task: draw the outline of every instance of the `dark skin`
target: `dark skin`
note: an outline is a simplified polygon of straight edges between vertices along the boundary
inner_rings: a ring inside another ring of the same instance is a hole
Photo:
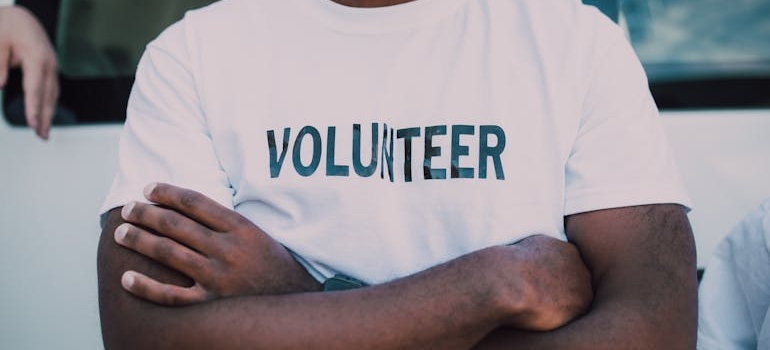
[[[147,197],[164,208],[139,203],[123,213],[112,211],[99,245],[100,302],[106,347],[199,348],[305,348],[326,344],[330,348],[479,348],[613,348],[688,349],[694,347],[696,310],[695,258],[691,231],[681,206],[659,205],[610,209],[570,216],[566,220],[568,234],[574,245],[537,235],[512,246],[494,247],[478,251],[412,276],[381,285],[338,293],[294,293],[297,289],[315,291],[320,287],[279,247],[273,247],[268,235],[230,211],[195,192],[160,184],[149,191]],[[201,251],[207,258],[200,261],[185,252],[204,243],[212,247]],[[133,223],[116,245],[115,228],[124,220]],[[172,284],[191,286],[191,281],[164,265],[189,273],[197,282],[189,289],[176,287]],[[261,254],[243,254],[238,251],[254,252],[247,242],[262,242]],[[586,268],[591,271],[595,292],[592,296]],[[593,302],[586,314],[580,317],[593,295]],[[579,248],[587,265],[583,266],[575,246]],[[133,283],[126,283],[126,275],[133,275]],[[229,237],[233,231],[243,239]],[[218,228],[205,233],[201,228]],[[273,271],[283,271],[278,279]],[[232,276],[252,276],[248,280]]]
[[[658,205],[609,209],[566,216],[565,227],[570,243],[536,235],[514,245],[486,248],[410,276],[380,285],[336,293],[317,292],[321,287],[265,232],[236,214],[189,190],[159,184],[146,193],[147,199],[161,206],[137,204],[121,213],[121,207],[111,211],[102,233],[98,255],[100,306],[104,341],[107,348],[257,348],[418,349],[431,348],[450,349],[487,348],[598,349],[609,348],[690,349],[695,347],[696,301],[695,249],[690,228],[682,206]],[[347,6],[380,7],[409,1],[336,1]],[[124,221],[132,224],[124,230],[115,231]]]
[[[682,207],[675,205],[651,205],[603,210],[570,216],[566,219],[568,236],[578,246],[592,274],[596,291],[591,309],[586,315],[563,327],[547,333],[531,333],[508,329],[495,332],[485,339],[477,348],[484,349],[510,348],[510,344],[517,344],[516,348],[559,349],[695,349],[697,322],[697,286],[695,250],[690,226]]]
[[[103,233],[99,248],[100,304],[105,344],[109,347],[193,348],[230,347],[263,348],[306,348],[326,344],[331,348],[422,348],[468,349],[500,325],[536,330],[553,329],[586,310],[591,298],[590,277],[574,246],[551,238],[535,236],[513,246],[493,247],[475,252],[417,274],[385,284],[338,293],[294,293],[298,288],[316,292],[320,287],[268,235],[236,213],[193,191],[160,184],[147,191],[147,198],[163,207],[144,204],[129,205],[121,212],[113,210]],[[555,275],[532,284],[520,276]],[[123,220],[132,223],[124,233],[115,230]],[[173,270],[184,271],[195,280],[194,284]],[[177,308],[162,307],[145,300],[164,305],[191,305]],[[175,268],[169,270],[144,256]],[[181,289],[173,284],[192,286]],[[543,299],[544,295],[561,297]],[[172,284],[158,284],[156,280]]]

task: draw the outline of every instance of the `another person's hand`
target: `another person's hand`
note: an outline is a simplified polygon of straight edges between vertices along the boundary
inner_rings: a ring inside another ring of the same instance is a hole
[[[321,288],[319,284],[297,263],[284,247],[247,219],[235,212],[222,206],[200,193],[166,184],[151,184],[145,190],[145,197],[158,205],[132,202],[123,208],[122,217],[126,222],[115,230],[115,239],[117,243],[155,260],[186,275],[196,282],[192,287],[184,287],[161,283],[139,272],[127,270],[121,278],[124,289],[137,296],[162,305],[187,305],[227,297],[250,295],[295,293]]]
[[[503,306],[510,311],[511,316],[504,321],[506,325],[522,330],[541,331],[553,330],[584,314],[589,308],[593,298],[591,274],[582,260],[579,252],[573,244],[543,235],[535,235],[508,246],[496,248],[490,272],[502,298]]]
[[[59,91],[57,76],[57,66],[55,53],[41,25],[31,13],[22,7],[14,6],[0,6],[0,89],[5,85],[9,67],[21,66],[23,77],[22,87],[25,101],[25,113],[27,124],[43,139],[48,139],[51,124]]]

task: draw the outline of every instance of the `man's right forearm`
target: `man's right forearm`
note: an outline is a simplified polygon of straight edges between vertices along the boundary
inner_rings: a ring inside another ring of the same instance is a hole
[[[186,307],[169,308],[150,303],[132,296],[120,287],[120,274],[129,269],[147,272],[160,280],[178,283],[186,282],[182,276],[114,243],[113,231],[121,221],[117,212],[113,212],[102,234],[98,254],[100,306],[104,339],[106,348],[317,348],[386,349],[405,348],[469,348],[498,326],[504,316],[497,304],[498,300],[489,283],[475,279],[481,267],[489,264],[489,250],[470,254],[412,276],[381,285],[342,292],[316,292],[287,295],[249,296],[222,299]]]

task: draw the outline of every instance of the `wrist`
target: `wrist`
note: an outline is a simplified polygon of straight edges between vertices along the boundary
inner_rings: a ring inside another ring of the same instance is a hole
[[[503,289],[498,286],[495,275],[503,274],[499,271],[500,267],[495,265],[500,255],[499,247],[491,247],[472,252],[423,272],[427,278],[420,279],[427,284],[419,289],[436,291],[431,298],[441,302],[436,307],[448,312],[446,317],[454,320],[455,326],[461,325],[461,329],[469,331],[476,330],[482,334],[486,334],[505,324],[502,320],[507,316],[499,291]]]
[[[496,246],[485,249],[487,265],[485,269],[490,289],[490,307],[494,312],[494,316],[500,326],[519,326],[525,323],[532,311],[534,289],[532,285],[531,276],[528,272],[527,266],[528,262],[515,245],[508,246]]]

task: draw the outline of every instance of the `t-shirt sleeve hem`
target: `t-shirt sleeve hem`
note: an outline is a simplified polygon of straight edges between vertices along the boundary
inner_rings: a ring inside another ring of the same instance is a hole
[[[99,211],[99,213],[103,220],[107,212],[117,207],[123,206],[128,203],[133,201],[142,202],[149,202],[143,195],[143,189],[147,184],[137,185],[120,185],[121,189],[113,189],[105,199]],[[215,189],[212,188],[204,189],[198,186],[183,185],[179,187],[190,188],[202,193],[213,200],[229,209],[233,210],[232,198],[232,194],[229,189],[225,188]]]
[[[564,214],[569,215],[604,209],[616,208],[640,205],[671,203],[683,205],[688,213],[691,209],[692,205],[688,195],[682,188],[668,184],[656,184],[652,185],[647,184],[643,185],[619,187],[609,189],[581,191],[566,199]]]
[[[142,195],[142,191],[131,190],[127,189],[123,189],[121,190],[111,190],[108,196],[104,201],[99,211],[99,215],[104,215],[111,210],[118,207],[123,206],[128,203],[134,201],[148,202]]]

